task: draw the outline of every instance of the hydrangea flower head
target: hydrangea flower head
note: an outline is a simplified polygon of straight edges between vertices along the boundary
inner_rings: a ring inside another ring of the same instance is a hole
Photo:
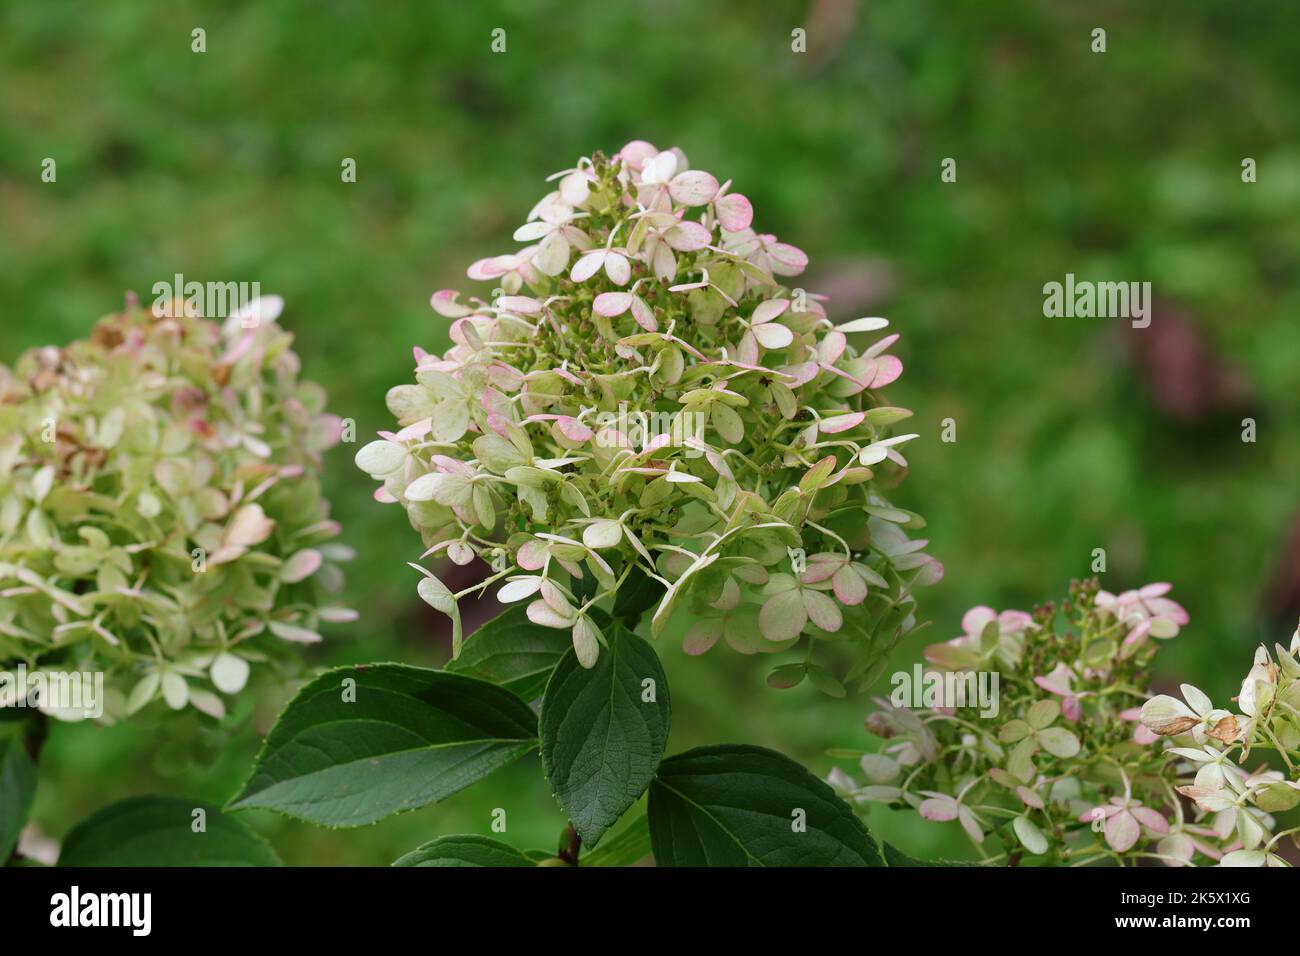
[[[1181,684],[1182,699],[1166,695],[1155,695],[1141,707],[1140,718],[1151,734],[1169,738],[1166,752],[1179,775],[1178,792],[1191,801],[1215,835],[1225,842],[1222,866],[1289,866],[1275,851],[1288,837],[1294,844],[1296,829],[1279,829],[1274,814],[1300,806],[1300,636],[1300,628],[1287,647],[1276,643],[1272,653],[1260,645],[1235,699],[1236,711],[1216,706],[1209,696],[1193,685]],[[1274,755],[1274,767],[1262,763],[1252,770],[1243,765],[1261,755]]]
[[[177,711],[189,705],[218,718],[226,712],[222,695],[238,694],[254,672],[286,673],[295,669],[301,644],[319,640],[319,621],[351,619],[352,611],[321,605],[323,595],[342,586],[338,562],[350,557],[347,549],[328,541],[338,533],[315,479],[322,451],[339,439],[341,422],[324,413],[325,393],[302,379],[289,335],[275,324],[279,300],[268,296],[220,326],[188,313],[180,301],[165,316],[130,303],[124,312],[103,318],[88,340],[27,352],[11,370],[0,365],[0,664],[7,670],[104,672],[109,717],[135,712],[158,698]]]
[[[903,370],[890,349],[898,337],[866,338],[889,324],[875,317],[835,325],[820,296],[793,285],[808,263],[803,251],[755,228],[752,204],[728,182],[690,167],[684,154],[636,140],[609,158],[598,153],[551,177],[557,186],[536,204],[513,236],[523,248],[471,264],[469,278],[494,283],[491,292],[465,300],[449,289],[432,295],[433,310],[449,321],[450,348],[438,355],[417,347],[412,381],[388,392],[396,427],[360,451],[357,464],[382,483],[376,498],[403,505],[429,550],[463,564],[479,557],[494,569],[487,582],[503,602],[526,601],[532,621],[570,631],[581,662],[593,664],[604,638],[591,609],[634,586],[653,595],[652,634],[659,635],[677,607],[693,603],[698,624],[685,636],[688,651],[702,654],[721,638],[741,653],[780,651],[800,640],[903,632],[912,625],[912,586],[937,581],[943,570],[907,532],[924,524],[918,516],[888,504],[882,490],[906,472],[902,446],[916,435],[888,433],[911,412],[888,404],[883,391]],[[459,648],[458,596],[428,576],[420,593],[452,618]],[[831,690],[840,680],[815,662],[801,673]]]
[[[1236,828],[1248,850],[1257,848],[1266,823],[1240,805],[1252,784],[1223,760],[1212,735],[1238,732],[1235,722],[1190,685],[1183,686],[1188,704],[1161,696],[1138,708],[1159,645],[1145,636],[1172,637],[1187,620],[1186,612],[1167,596],[1169,585],[1159,584],[1113,596],[1093,581],[1074,582],[1061,608],[1046,604],[1030,612],[974,607],[963,617],[961,636],[925,649],[925,658],[935,669],[924,676],[952,683],[997,679],[998,708],[989,709],[972,694],[917,708],[904,698],[889,701],[867,718],[866,728],[883,743],[860,759],[867,780],[860,786],[846,770],[831,778],[836,790],[859,806],[881,803],[915,810],[922,819],[942,823],[957,819],[985,862],[1023,865],[1116,863],[1128,865],[1151,858],[1173,866],[1220,860],[1230,849],[1226,834]],[[1204,805],[1181,801],[1174,790],[1181,772],[1157,744],[1161,733],[1199,733],[1200,748],[1173,750],[1197,767],[1195,785],[1178,791]],[[1292,799],[1277,780],[1261,779],[1253,786],[1281,804]],[[1220,830],[1204,825],[1201,815],[1218,812]],[[1266,855],[1239,859],[1249,866]]]

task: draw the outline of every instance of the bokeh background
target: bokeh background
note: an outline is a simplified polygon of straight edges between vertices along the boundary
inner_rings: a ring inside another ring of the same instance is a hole
[[[676,146],[754,200],[756,224],[811,254],[805,287],[831,293],[834,317],[886,314],[901,333],[906,373],[889,397],[917,411],[912,471],[897,500],[923,513],[948,577],[923,595],[922,614],[947,638],[968,606],[1029,607],[1089,572],[1092,548],[1106,548],[1110,590],[1169,579],[1193,621],[1159,658],[1161,683],[1191,680],[1219,699],[1235,693],[1256,642],[1287,639],[1300,609],[1300,281],[1300,7],[1280,0],[966,3],[925,0],[443,2],[39,2],[0,2],[0,362],[27,348],[81,337],[132,288],[142,294],[179,271],[188,279],[254,281],[283,296],[307,374],[328,386],[335,412],[356,419],[362,441],[389,423],[383,393],[410,376],[410,346],[442,347],[445,325],[427,306],[432,290],[460,285],[469,261],[516,248],[509,236],[545,188],[544,177],[594,149],[614,150],[633,137]],[[226,733],[163,734],[154,727],[57,727],[44,754],[36,820],[55,838],[92,810],[137,792],[184,793],[222,802],[238,788],[259,740],[247,723]],[[671,751],[711,742],[752,742],[783,750],[824,774],[828,747],[864,747],[867,698],[832,701],[805,687],[778,693],[763,684],[767,665],[720,648],[697,660],[662,642],[675,706]],[[442,619],[419,603],[406,563],[422,550],[399,508],[377,506],[350,458],[355,446],[330,453],[326,485],[358,560],[346,592],[361,622],[331,631],[314,664],[386,660],[439,664],[447,655]],[[552,846],[563,824],[533,758],[445,802],[359,831],[324,831],[269,815],[250,817],[289,863],[383,864],[441,832],[488,832],[490,807],[505,807],[515,846]],[[1143,333],[1116,319],[1044,318],[1041,286],[1065,275],[1152,282],[1158,314]],[[871,823],[914,855],[968,856],[956,827],[878,811]],[[57,158],[57,184],[40,182],[43,158]],[[1093,28],[1107,29],[1107,53],[1090,51]],[[340,182],[343,158],[356,159],[357,183]],[[506,29],[507,52],[490,52],[491,30]],[[791,30],[807,30],[807,53],[791,52]],[[957,160],[957,182],[940,182],[943,158]],[[943,418],[957,422],[956,443],[938,440]],[[207,53],[190,52],[194,28],[206,29]],[[1258,182],[1241,182],[1244,157],[1257,161]],[[1241,441],[1245,417],[1257,421],[1257,442]],[[900,668],[920,654],[915,644],[896,650]]]

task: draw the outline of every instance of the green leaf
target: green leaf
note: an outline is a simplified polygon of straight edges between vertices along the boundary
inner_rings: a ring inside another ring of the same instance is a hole
[[[882,856],[864,825],[833,791],[799,764],[776,752],[752,746],[725,745],[699,748],[664,760],[649,790],[649,825],[656,862],[661,866],[882,866]]]
[[[915,867],[926,866],[927,864],[905,854],[888,842],[881,840],[878,845],[884,860],[885,865],[891,867]]]
[[[670,705],[666,678],[656,654],[648,643],[612,621],[607,632],[608,645],[590,669],[583,668],[572,650],[561,660],[545,689],[540,716],[541,754],[544,768],[559,803],[587,845],[594,846],[606,830],[640,797],[653,777],[662,757],[670,723]]]
[[[218,806],[179,797],[142,796],[128,799],[102,809],[75,827],[65,839],[58,863],[60,867],[110,867],[279,866],[280,862],[266,840],[239,821],[224,814]]]
[[[499,685],[524,700],[532,700],[540,696],[555,666],[573,644],[568,632],[535,624],[527,618],[525,602],[510,608],[477,629],[466,641],[461,656],[447,664],[446,670]]]
[[[536,865],[522,853],[501,841],[479,835],[450,835],[440,837],[399,858],[391,866],[400,867],[529,867]]]
[[[334,669],[305,686],[285,709],[266,738],[249,781],[229,806],[234,809],[267,808],[323,826],[359,826],[448,797],[536,747],[536,716],[518,697],[492,684],[456,674],[396,664],[376,664]]]
[[[931,860],[919,860],[904,853],[896,847],[884,840],[877,840],[878,846],[884,860],[884,865],[891,867],[958,867],[977,866],[981,864],[964,861],[957,861],[941,859]]]
[[[647,818],[642,813],[633,822],[605,841],[597,848],[581,856],[579,862],[581,866],[596,867],[619,867],[630,866],[650,856],[652,851]]]
[[[0,866],[11,855],[32,808],[36,785],[36,775],[35,768],[25,748],[22,733],[11,733],[0,738]]]

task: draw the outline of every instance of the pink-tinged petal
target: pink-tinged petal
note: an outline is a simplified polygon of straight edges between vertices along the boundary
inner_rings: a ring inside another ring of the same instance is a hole
[[[1045,805],[1041,797],[1034,791],[1024,786],[1016,786],[1015,791],[1025,805],[1037,809],[1043,809]]]
[[[620,286],[626,285],[630,278],[630,265],[627,258],[619,253],[611,252],[606,255],[604,265],[606,274],[611,281]]]
[[[699,206],[710,202],[718,192],[719,184],[715,177],[708,173],[700,170],[691,170],[676,175],[669,183],[669,192],[673,200],[686,206]]]
[[[556,420],[555,427],[569,440],[581,443],[589,442],[594,436],[594,432],[588,427],[574,418],[566,416],[561,416]]]
[[[822,592],[809,589],[803,591],[803,599],[808,618],[821,630],[829,632],[836,632],[842,627],[843,621],[842,613],[835,601]]]
[[[789,377],[783,384],[792,389],[796,389],[814,380],[821,370],[819,365],[815,362],[804,362],[796,365],[786,366],[777,371]]]
[[[1099,818],[1108,818],[1121,812],[1122,807],[1110,805],[1102,805],[1104,806],[1092,807],[1083,812],[1078,818],[1079,822],[1090,823],[1094,822]]]
[[[943,579],[945,572],[945,566],[939,561],[931,557],[915,574],[913,580],[913,586],[927,587],[936,584]]]
[[[1060,696],[1066,696],[1071,693],[1070,688],[1059,683],[1054,682],[1047,677],[1036,675],[1033,679],[1035,684],[1050,693]]]
[[[770,323],[756,326],[750,330],[762,347],[770,350],[786,348],[793,342],[793,332],[786,326],[776,323]]]
[[[1031,616],[1023,611],[1013,610],[1005,610],[999,616],[999,629],[1005,633],[1020,631],[1032,624],[1033,620]]]
[[[847,338],[843,333],[836,330],[827,333],[818,344],[817,348],[818,358],[821,363],[828,366],[833,365],[841,358],[847,346]]]
[[[1152,808],[1143,806],[1135,806],[1129,809],[1134,817],[1144,826],[1154,832],[1162,835],[1169,832],[1169,825],[1164,816]]]
[[[830,579],[839,570],[846,567],[849,559],[842,554],[824,552],[809,556],[806,570],[799,575],[799,580],[805,584],[814,584]]]
[[[1076,696],[1067,696],[1062,702],[1062,712],[1065,719],[1070,722],[1077,722],[1081,717],[1081,704],[1080,699]]]
[[[373,492],[374,500],[382,504],[391,504],[396,503],[398,499],[385,486],[381,486]]]
[[[524,543],[518,550],[516,557],[516,561],[522,569],[532,571],[540,570],[545,564],[548,552],[546,544],[539,540],[533,540]]]
[[[633,297],[630,293],[622,292],[607,292],[599,295],[594,300],[592,308],[595,313],[606,317],[615,317],[624,313],[633,305]]]
[[[716,643],[723,632],[721,622],[717,619],[705,619],[696,622],[689,628],[683,639],[683,649],[689,656],[697,656],[705,653]]]
[[[759,361],[759,349],[757,340],[751,330],[745,332],[738,347],[737,356],[738,360],[747,365],[757,365]]]
[[[642,140],[634,140],[623,146],[616,156],[631,168],[637,170],[641,169],[645,162],[659,154],[659,150],[654,145]]]
[[[489,281],[505,274],[509,269],[500,262],[503,257],[491,257],[474,261],[466,272],[469,278],[480,281]]]
[[[1126,852],[1134,846],[1141,835],[1141,831],[1137,821],[1131,813],[1126,810],[1122,810],[1110,816],[1106,823],[1105,832],[1106,843],[1114,850],[1121,853]]]
[[[497,301],[498,309],[521,315],[531,315],[540,313],[542,309],[542,304],[534,298],[523,296],[502,296]]]
[[[868,590],[867,584],[860,574],[846,566],[836,571],[832,578],[832,586],[837,599],[847,606],[855,606],[860,604],[865,600]]]
[[[435,312],[445,317],[452,318],[459,318],[469,314],[472,310],[468,307],[460,304],[456,301],[460,293],[456,290],[444,289],[434,293],[431,297],[430,303]]]
[[[862,353],[863,357],[869,358],[873,358],[887,351],[901,336],[897,333],[893,333],[883,338],[868,348]]]
[[[1133,645],[1141,643],[1148,635],[1151,629],[1151,623],[1148,619],[1139,623],[1133,628],[1129,632],[1124,641],[1125,645]]]
[[[664,241],[675,250],[682,252],[690,252],[702,249],[709,245],[713,238],[711,232],[699,223],[691,221],[684,221],[677,224],[664,233]]]
[[[449,328],[449,336],[453,343],[475,350],[481,349],[481,344],[478,340],[478,331],[472,318],[461,318],[453,321]],[[424,359],[417,359],[417,365],[422,366],[427,364]]]
[[[631,308],[633,318],[639,326],[647,331],[654,332],[659,329],[653,311],[647,303],[639,297],[633,297]]]
[[[561,629],[571,627],[574,622],[571,616],[555,610],[543,600],[539,599],[529,604],[526,609],[526,615],[532,622],[541,626]]]
[[[604,263],[606,256],[605,250],[596,250],[596,251],[583,254],[575,263],[571,271],[571,279],[576,282],[584,282],[596,274]]]
[[[808,262],[808,257],[803,251],[796,247],[785,243],[774,243],[767,248],[767,252],[772,261],[772,270],[776,275],[791,276],[796,276],[800,274],[806,269]]]
[[[1168,618],[1181,626],[1189,624],[1189,615],[1183,607],[1171,599],[1156,597],[1146,602],[1151,614]]]
[[[717,215],[722,228],[730,232],[740,232],[750,227],[753,216],[753,210],[750,201],[743,194],[735,193],[719,198],[716,203]]]
[[[1133,737],[1134,743],[1144,746],[1151,744],[1159,740],[1159,736],[1157,735],[1143,724],[1137,723]]]
[[[961,623],[962,629],[966,634],[978,637],[989,622],[996,620],[997,614],[993,608],[986,606],[976,606],[967,611],[963,617]]]
[[[876,362],[876,372],[868,387],[874,389],[882,388],[894,382],[901,376],[903,369],[902,363],[897,357],[890,355],[879,356]]]
[[[772,299],[760,303],[754,310],[751,317],[751,325],[758,325],[770,322],[786,312],[792,303],[787,299]]]
[[[297,583],[306,579],[316,572],[323,565],[323,555],[315,549],[304,549],[291,556],[281,568],[280,579],[286,583]]]
[[[918,809],[919,813],[924,819],[937,822],[943,822],[956,819],[959,813],[959,806],[954,799],[946,798],[933,798],[922,801]]]
[[[819,432],[833,434],[849,430],[862,423],[866,417],[866,413],[860,411],[823,418],[818,425]]]

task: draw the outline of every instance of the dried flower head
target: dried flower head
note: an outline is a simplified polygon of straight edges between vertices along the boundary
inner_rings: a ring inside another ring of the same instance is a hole
[[[323,412],[325,397],[319,386],[301,380],[290,336],[277,326],[278,297],[257,300],[221,326],[189,314],[179,301],[170,318],[132,304],[100,321],[89,340],[29,351],[10,370],[0,365],[0,665],[38,670],[106,672],[108,716],[133,713],[159,697],[176,711],[190,705],[217,718],[226,712],[221,695],[239,694],[255,667],[270,674],[294,669],[302,643],[317,641],[320,620],[350,620],[352,611],[318,606],[321,595],[342,585],[337,563],[350,557],[349,549],[326,542],[338,532],[316,485],[321,451],[338,440],[341,422]]]
[[[912,413],[886,403],[882,392],[903,370],[889,350],[898,335],[864,343],[859,336],[886,328],[885,319],[863,318],[836,327],[818,295],[782,283],[805,270],[805,253],[753,228],[751,203],[707,172],[690,168],[683,153],[636,141],[609,157],[597,154],[552,177],[558,187],[539,201],[515,235],[523,249],[472,263],[468,277],[496,284],[491,297],[463,300],[451,289],[432,295],[433,310],[451,320],[451,348],[440,356],[415,349],[414,381],[387,394],[398,428],[360,450],[356,463],[381,483],[376,498],[403,505],[429,550],[463,565],[478,556],[494,569],[482,588],[501,581],[500,601],[529,601],[528,616],[538,624],[570,630],[580,661],[594,664],[604,637],[589,611],[600,600],[622,605],[648,593],[657,636],[677,607],[692,601],[698,621],[686,636],[687,650],[700,654],[721,638],[742,653],[782,650],[805,638],[826,642],[851,636],[853,650],[838,678],[816,661],[779,670],[772,681],[786,687],[807,676],[834,694],[878,660],[879,643],[913,627],[911,588],[938,580],[943,570],[907,532],[924,526],[918,515],[889,505],[881,489],[907,469],[900,447],[916,435],[888,436],[888,428]],[[461,642],[456,596],[430,574],[420,584],[424,599],[453,618],[455,651]]]

